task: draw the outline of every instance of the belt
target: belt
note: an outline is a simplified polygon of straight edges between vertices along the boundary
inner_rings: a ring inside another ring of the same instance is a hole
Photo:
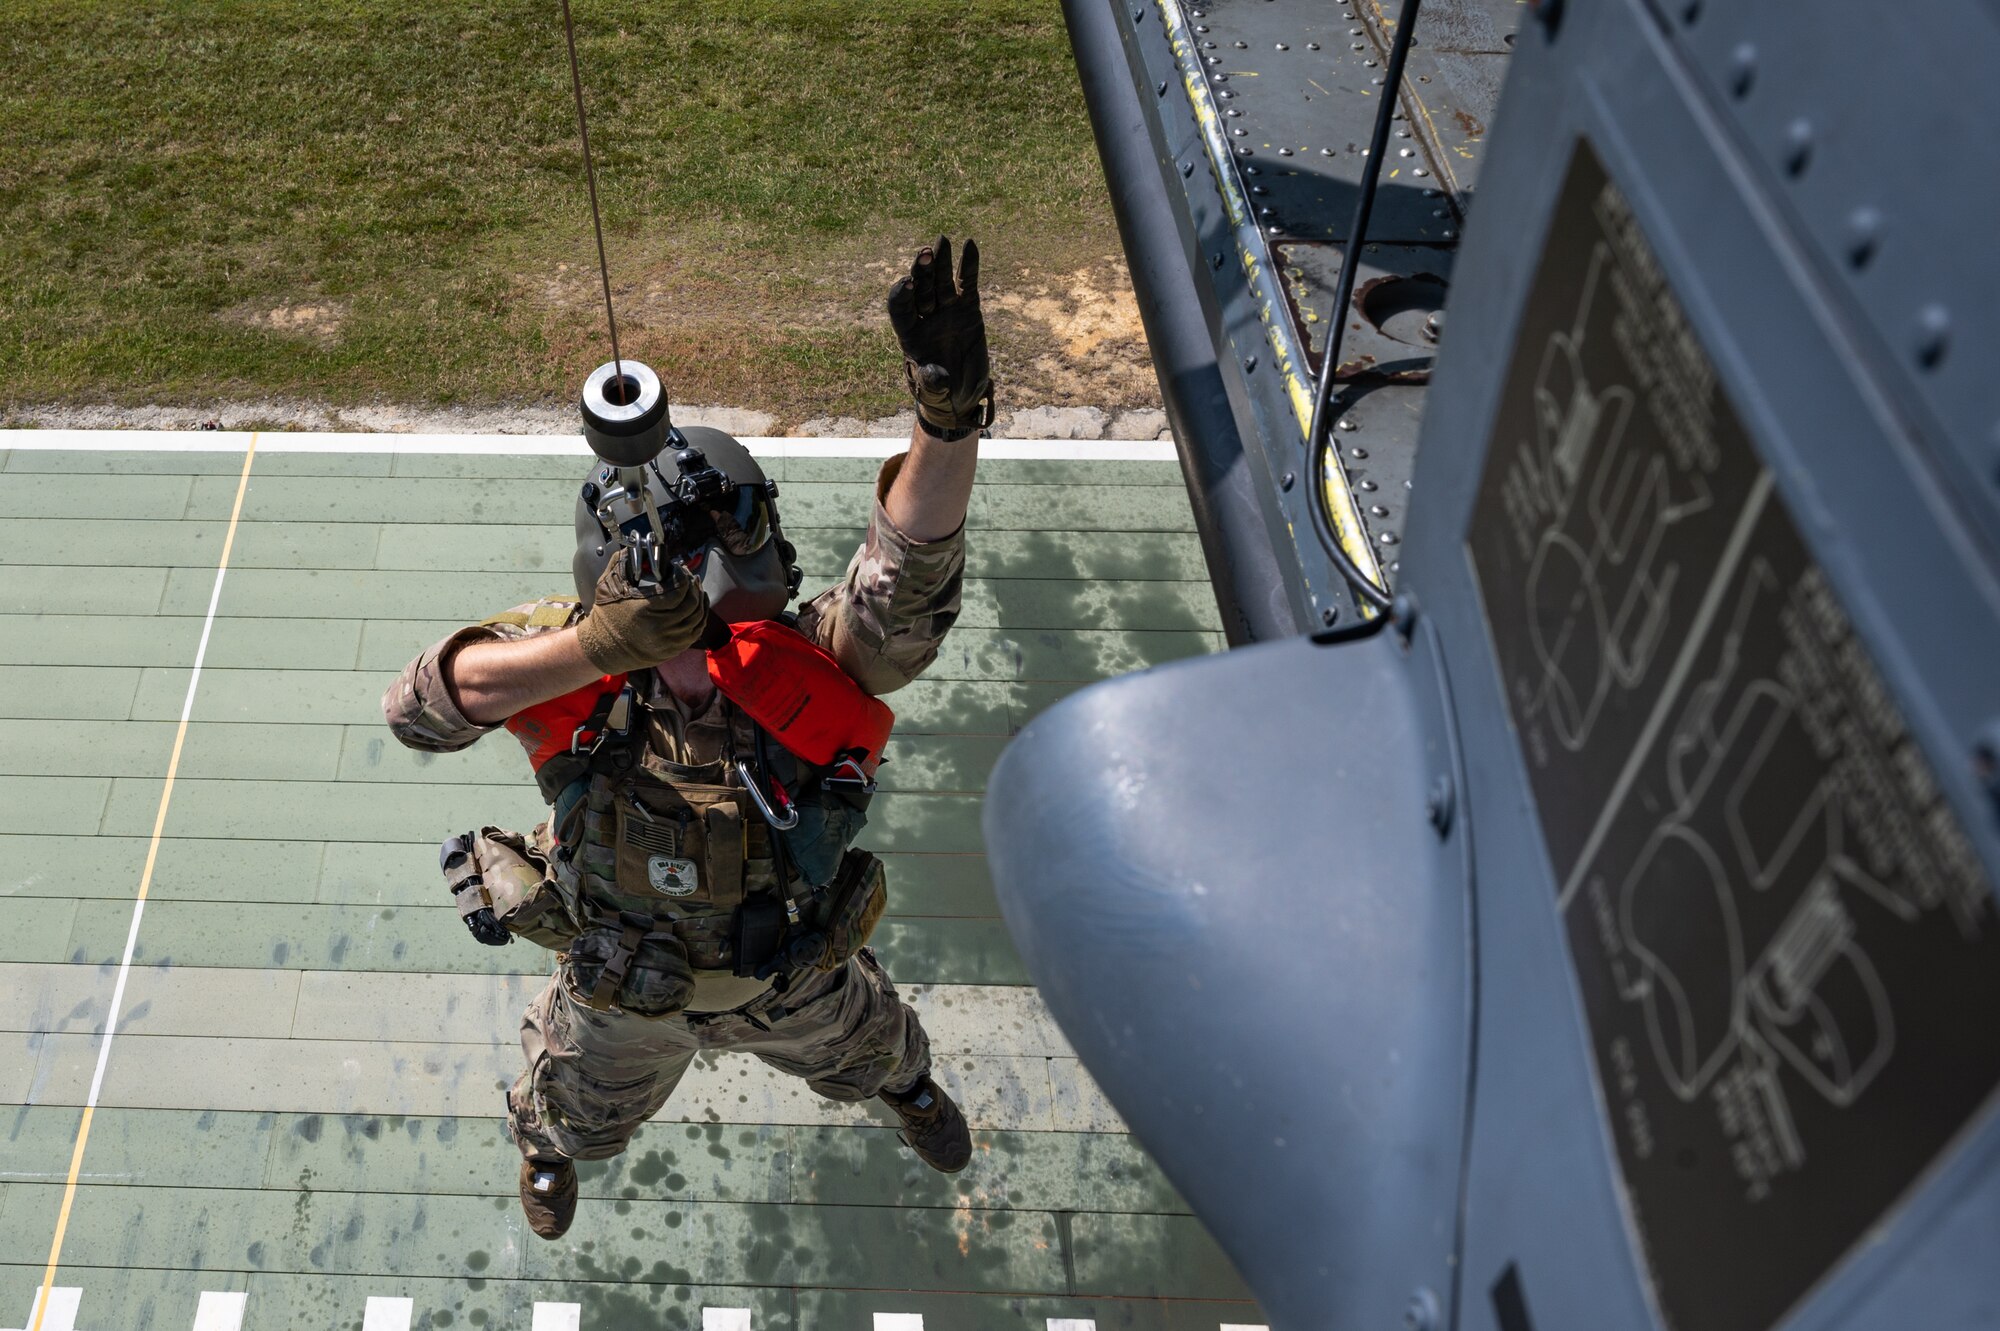
[[[727,1018],[743,1019],[760,1029],[768,1030],[769,1026],[763,1018],[779,1022],[792,1011],[783,1005],[784,994],[775,986],[740,1006],[725,1011],[715,1012],[686,1011],[681,1015],[688,1026],[705,1026]]]

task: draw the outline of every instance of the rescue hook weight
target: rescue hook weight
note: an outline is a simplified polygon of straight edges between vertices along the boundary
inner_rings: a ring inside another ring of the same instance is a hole
[[[640,467],[652,461],[667,445],[672,432],[666,393],[656,373],[645,364],[628,358],[603,364],[590,374],[583,388],[580,405],[584,438],[594,455],[620,469]]]

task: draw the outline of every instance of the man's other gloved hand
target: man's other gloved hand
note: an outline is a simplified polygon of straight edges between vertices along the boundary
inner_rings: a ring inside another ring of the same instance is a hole
[[[465,922],[473,937],[482,944],[493,946],[506,945],[512,941],[512,934],[498,921],[490,907],[482,907],[464,918]]]
[[[990,362],[977,285],[979,260],[977,242],[966,240],[956,283],[953,278],[950,239],[941,236],[935,246],[920,251],[907,278],[897,280],[886,301],[890,320],[906,359],[905,372],[921,418],[931,433],[956,438],[992,423],[993,413]]]
[[[590,611],[578,626],[578,641],[588,660],[608,676],[656,666],[701,641],[709,616],[708,602],[697,581],[676,567],[669,582],[650,595],[631,582],[625,558],[612,558],[597,581]]]

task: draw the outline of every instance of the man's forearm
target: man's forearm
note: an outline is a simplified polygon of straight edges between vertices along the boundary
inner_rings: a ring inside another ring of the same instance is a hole
[[[603,672],[586,658],[573,628],[522,638],[473,642],[459,649],[444,665],[442,675],[465,719],[480,725],[493,725],[533,705],[570,693],[602,677]]]
[[[884,507],[895,526],[913,541],[930,542],[947,538],[964,523],[973,487],[977,456],[977,438],[947,442],[933,438],[919,425],[913,427],[909,453],[884,499]]]

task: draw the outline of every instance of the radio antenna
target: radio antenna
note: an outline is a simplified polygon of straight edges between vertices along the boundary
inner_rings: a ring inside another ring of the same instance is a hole
[[[596,186],[570,1],[561,0],[572,85],[597,251],[614,371],[606,396],[618,406],[636,398],[636,392],[628,390],[623,373],[609,279],[601,216]]]

